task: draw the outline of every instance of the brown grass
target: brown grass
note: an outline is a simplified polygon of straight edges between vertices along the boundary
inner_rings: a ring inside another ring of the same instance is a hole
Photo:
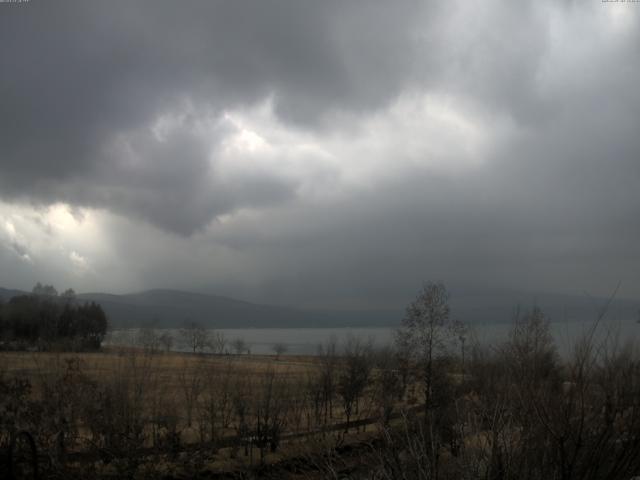
[[[164,353],[150,354],[138,349],[109,348],[100,352],[84,353],[14,352],[0,352],[0,375],[30,379],[34,398],[42,397],[43,385],[52,384],[66,374],[71,366],[78,366],[82,376],[97,384],[106,384],[124,378],[132,379],[132,383],[145,382],[145,399],[155,398],[176,406],[182,441],[186,444],[197,444],[199,440],[195,417],[193,428],[186,428],[187,417],[184,393],[185,377],[198,375],[205,379],[212,375],[222,375],[226,372],[231,372],[233,385],[231,389],[256,386],[248,389],[249,395],[259,394],[261,384],[269,373],[274,373],[277,378],[292,386],[287,395],[304,395],[303,389],[309,374],[320,367],[318,356],[282,356],[278,359],[275,355],[215,355],[180,353]],[[208,467],[219,471],[243,469],[248,460],[240,453],[237,458],[230,458],[231,448],[218,451],[214,465],[208,462]],[[322,438],[324,434],[311,436],[301,442],[287,443],[275,454],[267,454],[267,462],[276,462],[299,454],[297,444],[307,447]],[[344,420],[340,402],[336,397],[331,422],[338,423]],[[307,431],[305,422],[292,430],[295,421],[289,420],[286,433],[303,433]],[[367,428],[363,426],[358,429],[352,429],[348,441],[357,441]],[[232,436],[238,433],[229,427],[221,434]],[[335,440],[332,432],[326,440],[335,445]],[[150,413],[153,406],[145,404],[144,409]],[[337,435],[345,441],[342,431],[335,431]],[[362,415],[365,419],[367,415],[363,409]],[[257,462],[257,452],[252,459]]]
[[[70,353],[44,352],[0,352],[0,371],[10,375],[24,375],[28,377],[55,372],[60,365],[66,365],[65,360],[80,358],[83,372],[91,376],[101,377],[104,373],[116,371],[122,364],[124,360],[134,356],[140,360],[146,357],[157,368],[161,369],[169,376],[175,375],[186,366],[200,366],[219,368],[226,367],[229,362],[241,370],[258,374],[263,373],[270,369],[274,370],[278,373],[300,375],[304,374],[317,365],[315,358],[311,356],[285,356],[277,360],[275,356],[265,355],[214,355],[179,353],[173,352],[148,355],[137,349],[116,349],[112,348],[99,352]]]

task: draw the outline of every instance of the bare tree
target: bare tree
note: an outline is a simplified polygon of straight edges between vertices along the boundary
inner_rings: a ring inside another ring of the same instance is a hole
[[[232,345],[235,352],[235,353],[239,355],[245,353],[247,350],[247,345],[244,339],[240,337],[239,337],[234,340],[233,339]]]
[[[207,331],[200,323],[191,321],[186,323],[180,331],[180,333],[186,346],[194,353],[203,351],[209,345],[209,335]]]
[[[217,369],[208,369],[204,374],[204,382],[202,394],[202,400],[199,405],[201,438],[208,438],[215,444],[222,436],[224,432],[230,425],[233,412],[233,379],[239,373],[234,370],[233,365],[230,361],[227,361],[222,370]]]
[[[165,352],[169,352],[172,348],[174,343],[174,339],[172,335],[168,332],[165,331],[160,335],[158,339],[160,344],[163,348]]]
[[[86,402],[85,409],[86,426],[90,429],[92,444],[109,453],[110,457],[116,458],[115,467],[120,478],[130,478],[143,460],[138,451],[147,441],[147,431],[144,427],[149,423],[148,410],[150,388],[154,382],[155,369],[153,365],[155,356],[130,354],[118,358],[118,362],[114,375],[102,380],[96,389],[91,390],[91,398]]]
[[[252,379],[244,375],[238,375],[235,379],[232,398],[233,408],[233,419],[232,424],[239,442],[232,450],[231,454],[232,458],[236,456],[237,448],[243,445],[245,456],[252,456],[253,446],[252,438],[251,419],[253,415],[251,398],[253,398],[253,388]]]
[[[283,377],[279,377],[273,369],[269,368],[261,377],[258,387],[254,393],[252,409],[254,413],[253,431],[254,441],[259,450],[261,463],[263,463],[266,449],[268,446],[271,452],[275,452],[279,446],[281,436],[286,425],[288,413],[288,397],[287,384]]]
[[[160,336],[154,328],[150,326],[146,326],[139,329],[136,335],[136,344],[144,349],[146,353],[154,354],[158,352],[161,343],[160,340]]]
[[[191,428],[192,424],[194,410],[198,404],[198,401],[203,389],[203,383],[205,375],[203,373],[203,365],[199,362],[194,365],[187,357],[184,359],[178,376],[179,384],[183,394],[184,402],[187,418],[187,426]]]
[[[344,354],[344,364],[339,375],[338,386],[338,393],[342,399],[346,422],[345,433],[349,430],[350,424],[353,414],[359,412],[359,401],[369,381],[371,369],[371,345],[363,343],[361,340],[355,337],[349,337],[346,344]]]
[[[276,355],[276,359],[279,360],[280,356],[287,352],[288,348],[286,344],[280,342],[275,344],[272,347],[272,349]]]
[[[388,425],[397,402],[398,395],[398,391],[401,387],[401,378],[398,366],[398,357],[392,349],[388,347],[379,350],[375,352],[374,360],[377,372],[377,375],[375,379],[374,392],[376,402],[381,412],[382,421],[384,425]]]
[[[227,341],[223,333],[218,331],[214,331],[209,333],[209,347],[214,354],[220,354],[224,353]]]
[[[450,311],[448,303],[449,294],[443,284],[426,283],[417,297],[408,307],[405,317],[402,321],[402,327],[396,332],[396,343],[399,349],[407,352],[420,368],[425,400],[425,413],[428,413],[433,395],[434,361],[445,354],[449,345],[454,338],[454,324],[450,318]]]
[[[318,355],[320,362],[320,370],[318,378],[319,385],[321,392],[321,403],[324,410],[324,417],[323,422],[326,426],[329,420],[333,418],[333,400],[336,392],[338,369],[337,340],[334,336],[324,344],[318,345]]]
[[[443,439],[438,425],[444,416],[440,413],[435,413],[438,408],[446,405],[450,399],[445,398],[449,388],[446,374],[443,370],[444,360],[455,337],[455,326],[450,317],[449,295],[444,285],[439,283],[426,283],[417,297],[408,307],[401,328],[397,331],[396,342],[400,351],[406,351],[418,368],[424,396],[424,416],[422,436],[426,437],[429,448],[430,467],[432,474],[437,477],[440,463],[440,446]],[[441,387],[440,393],[435,391],[435,387]]]

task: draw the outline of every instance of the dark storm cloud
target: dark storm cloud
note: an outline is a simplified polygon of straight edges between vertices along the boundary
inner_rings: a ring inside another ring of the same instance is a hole
[[[166,278],[164,286],[203,289],[268,301],[335,304],[364,301],[398,305],[423,279],[546,290],[589,289],[603,295],[622,278],[628,295],[639,296],[640,180],[640,33],[637,6],[570,2],[254,2],[31,2],[20,6],[0,6],[0,196],[7,201],[26,200],[36,204],[63,201],[75,208],[94,207],[146,222],[184,238],[141,230],[125,222],[109,224],[107,236],[144,288]],[[270,153],[227,153],[227,141],[243,130],[224,113],[271,102],[274,117],[267,120],[317,150],[276,148]],[[412,95],[433,99],[424,109],[410,109]],[[222,218],[245,207],[252,209],[251,215]],[[7,239],[5,252],[20,254]],[[165,119],[168,126],[159,133],[153,129]],[[318,156],[330,158],[319,168]]]
[[[266,234],[257,223],[236,231],[221,231],[216,240],[253,260],[271,273],[260,286],[250,289],[247,296],[261,300],[318,305],[398,306],[406,303],[425,279],[442,280],[453,286],[516,288],[537,292],[553,291],[607,295],[621,279],[624,295],[638,296],[637,273],[640,263],[638,242],[640,201],[628,197],[635,181],[617,182],[607,175],[589,180],[575,168],[570,177],[552,178],[559,172],[521,171],[499,180],[502,171],[476,172],[462,179],[443,178],[415,170],[399,184],[391,184],[339,205],[306,207],[272,222]],[[551,151],[540,149],[540,155],[551,155]],[[570,186],[571,178],[580,184]]]
[[[277,114],[289,122],[318,126],[325,112],[335,108],[370,109],[384,105],[403,85],[410,63],[412,20],[421,10],[419,2],[389,5],[379,1],[366,7],[340,2],[108,2],[31,2],[23,8],[4,8],[0,14],[1,109],[0,128],[3,139],[0,154],[0,192],[4,198],[27,197],[44,203],[59,200],[81,205],[104,207],[124,213],[138,215],[162,227],[188,234],[217,215],[247,204],[263,204],[291,197],[296,186],[254,178],[245,190],[202,182],[214,163],[202,142],[174,138],[167,144],[149,141],[136,153],[145,158],[139,170],[123,172],[116,159],[103,151],[117,136],[148,127],[158,116],[176,109],[187,100],[216,117],[226,109],[259,101],[271,94]]]

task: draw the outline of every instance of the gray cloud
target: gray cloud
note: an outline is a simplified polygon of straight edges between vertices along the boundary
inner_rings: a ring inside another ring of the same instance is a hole
[[[131,270],[131,286],[182,286],[287,303],[398,305],[425,277],[470,284],[605,293],[622,278],[624,294],[638,297],[640,145],[637,128],[640,105],[639,10],[633,5],[560,3],[378,2],[80,2],[32,2],[21,8],[3,7],[0,17],[0,109],[11,114],[0,116],[0,195],[6,202],[55,203],[115,213],[124,219],[108,221],[106,237]],[[268,136],[269,149],[230,149],[228,142],[245,133],[241,124],[226,116],[240,111]],[[432,100],[412,110],[411,98]],[[272,108],[268,116],[255,113],[266,102]],[[156,228],[135,226],[127,220],[143,220]]]
[[[4,73],[0,82],[3,115],[0,125],[3,135],[0,191],[5,198],[32,197],[43,202],[61,200],[88,206],[99,206],[136,214],[162,227],[188,234],[217,216],[241,205],[291,197],[290,187],[254,178],[247,189],[226,189],[192,182],[209,173],[206,146],[182,137],[160,145],[147,138],[135,140],[138,155],[144,158],[142,167],[132,172],[119,168],[118,159],[103,153],[118,135],[147,128],[159,115],[177,110],[186,99],[216,116],[235,106],[251,104],[272,94],[277,114],[288,121],[310,125],[318,125],[325,113],[335,108],[368,109],[379,107],[397,94],[411,65],[406,53],[412,48],[410,35],[414,15],[421,11],[418,1],[393,6],[380,2],[363,9],[337,2],[190,2],[188,6],[171,1],[149,2],[64,2],[56,4],[36,1],[24,8],[6,8],[0,18],[0,56]]]

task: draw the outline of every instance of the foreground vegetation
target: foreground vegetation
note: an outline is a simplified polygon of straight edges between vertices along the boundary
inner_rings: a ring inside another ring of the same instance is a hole
[[[40,476],[52,478],[242,478],[501,479],[628,479],[640,473],[640,358],[634,346],[618,344],[614,335],[595,343],[602,313],[568,358],[559,358],[543,313],[538,308],[517,316],[508,341],[488,349],[474,343],[466,328],[450,320],[447,293],[442,285],[427,284],[408,310],[394,348],[374,350],[368,342],[352,337],[341,345],[333,342],[320,346],[316,357],[187,354],[163,353],[159,349],[115,350],[99,353],[3,353],[0,380],[0,450],[13,452],[14,473],[26,474],[38,467]],[[33,456],[31,439],[38,450]]]

